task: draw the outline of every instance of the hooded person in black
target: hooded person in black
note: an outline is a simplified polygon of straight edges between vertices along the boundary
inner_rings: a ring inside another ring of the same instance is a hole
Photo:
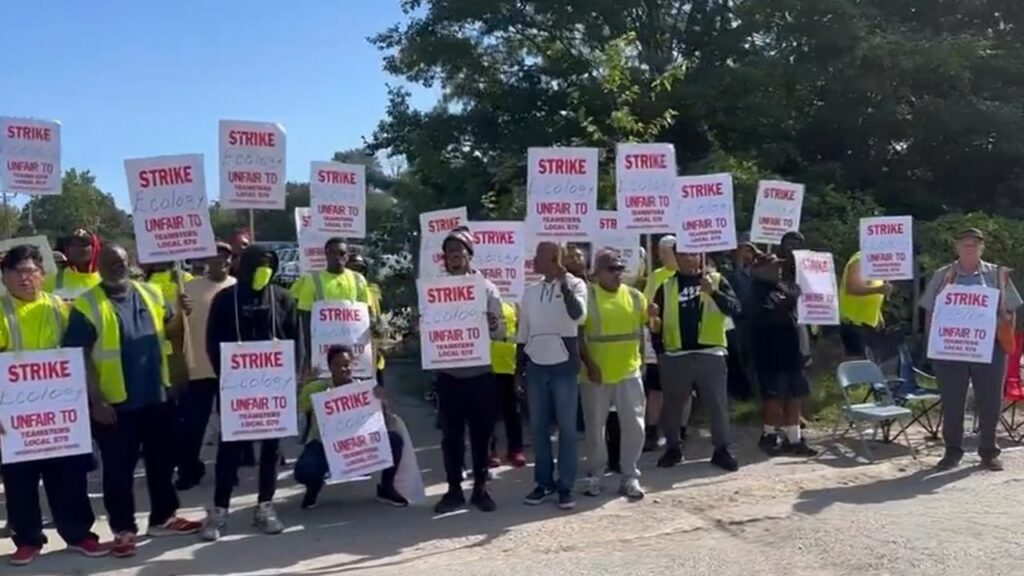
[[[270,281],[277,269],[278,261],[275,254],[258,246],[250,246],[242,252],[236,276],[238,283],[219,292],[214,298],[210,306],[206,340],[207,352],[216,373],[220,376],[221,344],[227,342],[253,342],[273,340],[292,340],[295,344],[295,361],[303,358],[304,345],[296,301],[287,290],[274,286]],[[202,535],[205,540],[217,540],[226,527],[229,503],[243,452],[251,447],[251,443],[242,441],[226,442],[220,441],[215,468],[214,508],[210,512]],[[280,533],[284,527],[274,511],[272,502],[276,486],[279,440],[261,440],[258,482],[258,506],[255,516],[255,525],[267,534]]]

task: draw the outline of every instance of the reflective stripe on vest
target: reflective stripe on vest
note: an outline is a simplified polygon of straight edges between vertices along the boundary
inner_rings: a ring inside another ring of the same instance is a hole
[[[15,306],[12,297],[8,295],[0,299],[0,304],[7,322],[9,338],[8,346],[8,350],[13,351],[25,349],[23,337]],[[50,307],[54,314],[55,325],[58,329],[58,334],[63,335],[65,328],[62,313],[60,307],[60,302],[46,292],[41,295],[47,300],[46,304]]]
[[[587,333],[587,341],[593,343],[635,341],[639,342],[643,337],[642,327],[638,327],[634,332],[619,334],[601,334],[602,327],[599,307],[597,301],[597,292],[594,284],[588,284],[588,308],[587,312],[590,328]],[[640,309],[642,304],[639,291],[628,287],[633,304],[633,311],[635,312]]]

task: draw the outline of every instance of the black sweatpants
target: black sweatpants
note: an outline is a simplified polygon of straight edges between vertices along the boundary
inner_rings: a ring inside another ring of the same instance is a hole
[[[438,375],[436,384],[442,433],[442,451],[447,481],[450,490],[461,490],[463,457],[465,448],[465,430],[468,424],[475,486],[483,486],[487,481],[489,460],[489,443],[492,433],[497,405],[497,392],[493,374],[489,373],[467,378],[457,378],[443,373]]]
[[[495,374],[494,377],[498,391],[501,417],[504,422],[507,444],[506,450],[508,454],[519,453],[523,452],[523,428],[519,396],[515,388],[515,379],[513,374]],[[496,451],[496,437],[492,442],[492,451]]]
[[[205,466],[200,457],[203,442],[214,404],[219,392],[219,384],[216,378],[191,380],[177,401],[178,416],[176,464],[179,478],[192,482],[198,482],[205,474]]]
[[[150,501],[149,526],[161,525],[174,516],[180,505],[172,480],[174,465],[174,441],[175,409],[171,403],[164,402],[134,410],[117,412],[117,422],[112,426],[96,426],[95,437],[100,449],[103,466],[103,481],[104,501],[111,529],[115,534],[125,531],[137,533],[138,529],[135,519],[134,481],[136,466],[141,453],[144,462],[146,482]]]
[[[215,479],[214,506],[221,508],[229,508],[230,500],[240,467],[245,453],[253,451],[253,442],[247,441],[240,441],[228,442],[220,441],[218,447],[215,468]],[[279,451],[279,439],[261,440],[258,476],[258,503],[268,502],[272,501],[276,490],[278,457]]]
[[[88,538],[98,538],[91,530],[95,522],[95,517],[89,500],[87,475],[92,463],[92,454],[81,455],[2,465],[3,482],[9,525],[15,546],[29,546],[42,547],[47,541],[42,529],[42,518],[38,485],[42,481],[57,532],[68,545],[76,545]]]

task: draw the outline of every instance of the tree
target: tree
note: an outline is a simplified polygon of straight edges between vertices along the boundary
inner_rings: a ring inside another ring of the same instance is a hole
[[[133,245],[133,230],[130,216],[116,206],[113,197],[99,189],[95,183],[95,177],[88,171],[80,172],[71,168],[63,176],[61,195],[33,197],[21,212],[20,221],[20,232],[29,232],[33,229],[39,234],[44,234],[53,242],[79,228],[84,228],[98,234],[106,241],[112,241]]]

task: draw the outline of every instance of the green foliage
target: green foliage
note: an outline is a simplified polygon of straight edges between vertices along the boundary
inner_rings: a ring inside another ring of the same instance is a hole
[[[35,233],[46,235],[52,242],[78,228],[84,228],[97,233],[105,240],[123,243],[130,246],[134,245],[131,220],[128,214],[117,207],[112,197],[98,188],[95,183],[95,177],[88,171],[70,169],[64,175],[61,195],[33,197],[21,211],[18,234],[23,235]]]

